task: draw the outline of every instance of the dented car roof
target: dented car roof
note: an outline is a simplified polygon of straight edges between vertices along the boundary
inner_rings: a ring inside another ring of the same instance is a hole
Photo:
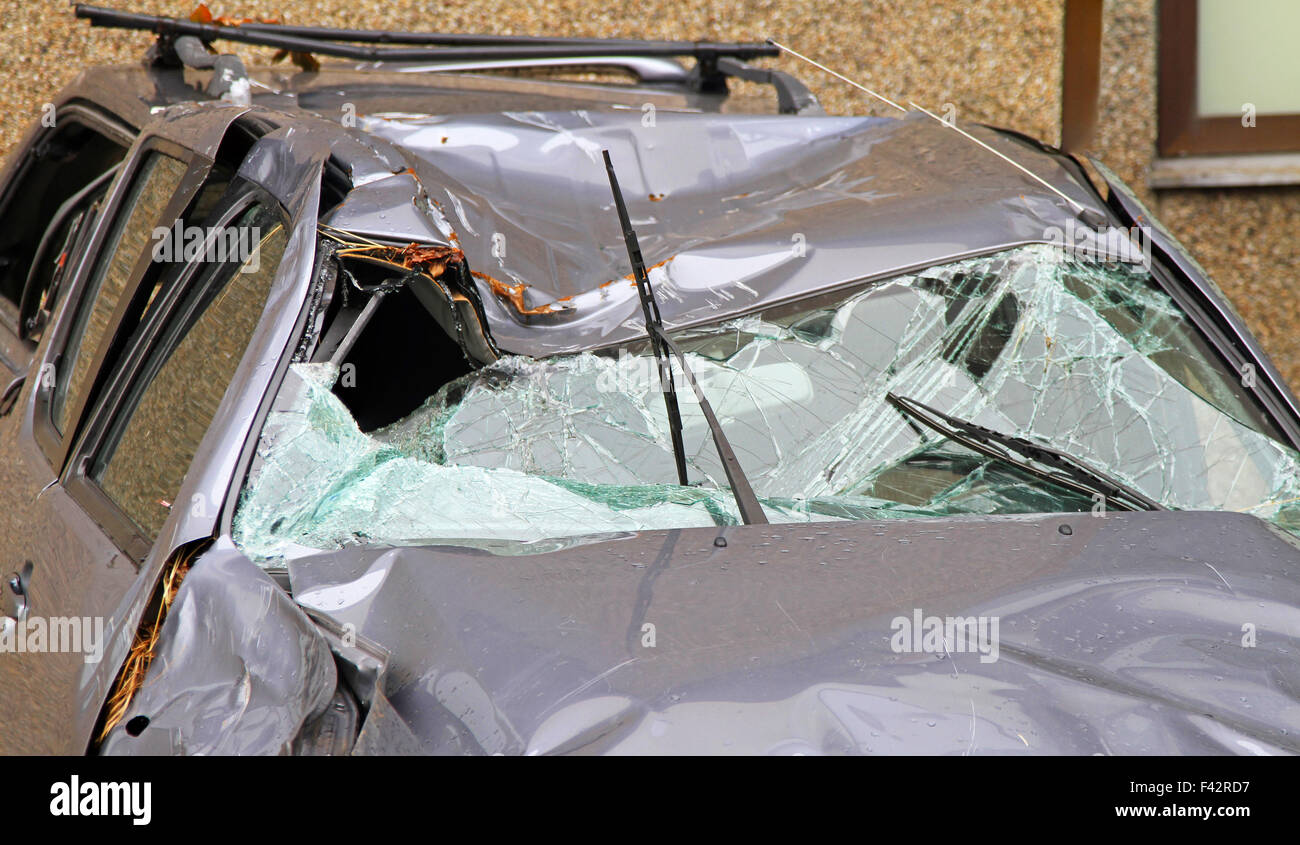
[[[633,281],[628,277],[599,151],[608,148],[618,170],[667,324],[680,329],[906,269],[1039,240],[1048,226],[1064,227],[1075,213],[1053,194],[946,127],[916,111],[903,119],[656,113],[653,129],[644,127],[640,109],[438,116],[366,117],[358,125],[419,158],[414,169],[444,212],[479,279],[493,335],[501,349],[533,356],[615,344],[644,333]],[[985,140],[1014,155],[1082,203],[1096,203],[1069,177],[1059,160],[986,129]],[[502,286],[523,286],[519,305],[498,294]],[[341,210],[350,227],[361,221]]]
[[[288,125],[296,114],[315,132],[336,134],[344,144],[333,152],[355,187],[323,222],[359,234],[460,247],[472,268],[493,337],[501,351],[539,356],[609,346],[644,335],[599,153],[607,147],[622,176],[629,207],[659,291],[666,325],[685,328],[880,276],[1044,239],[1044,230],[1079,224],[1079,208],[919,111],[899,119],[710,112],[662,90],[631,86],[597,88],[554,82],[490,80],[497,102],[476,95],[489,79],[451,74],[376,74],[397,84],[362,71],[332,70],[309,82],[266,71],[249,115]],[[153,83],[157,70],[113,68],[81,77],[89,95],[109,96],[102,77],[113,79],[111,97],[135,121],[194,92],[173,72],[173,89]],[[1080,184],[1069,160],[1007,133],[975,127],[982,141],[1014,159],[1086,209],[1104,210],[1097,197]],[[339,123],[341,105],[351,105],[355,126]],[[642,105],[657,101],[651,130]],[[467,98],[477,111],[463,113]]]

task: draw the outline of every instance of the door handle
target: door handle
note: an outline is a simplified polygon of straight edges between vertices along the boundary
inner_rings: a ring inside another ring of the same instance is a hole
[[[20,571],[12,573],[6,577],[3,587],[6,594],[6,606],[4,616],[6,620],[12,619],[16,623],[24,622],[27,618],[30,611],[30,581],[34,566],[31,561],[26,561]]]

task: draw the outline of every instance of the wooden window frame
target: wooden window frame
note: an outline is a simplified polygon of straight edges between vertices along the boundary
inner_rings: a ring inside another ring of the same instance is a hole
[[[1197,110],[1197,59],[1198,5],[1196,0],[1159,0],[1157,7],[1157,56],[1158,152],[1165,157],[1196,155],[1300,152],[1300,113],[1257,115],[1255,127],[1242,126],[1241,115],[1202,117]]]

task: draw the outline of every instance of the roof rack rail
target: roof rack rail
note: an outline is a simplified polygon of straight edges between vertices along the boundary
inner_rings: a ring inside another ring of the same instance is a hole
[[[501,70],[528,69],[543,69],[562,70],[578,68],[616,69],[634,75],[640,83],[685,85],[692,81],[688,71],[678,62],[670,58],[639,56],[615,57],[593,57],[576,55],[571,57],[544,59],[506,59],[472,62],[443,62],[407,64],[391,68],[397,72],[410,73],[444,72],[455,73]]]
[[[578,48],[607,45],[625,45],[639,48],[645,45],[657,45],[673,47],[689,46],[698,43],[710,44],[714,42],[689,42],[666,40],[582,37],[477,34],[473,33],[447,33],[349,29],[257,22],[242,23],[239,28],[244,30],[265,32],[330,41],[344,41],[398,45],[455,46],[480,46],[555,45]],[[757,47],[765,41],[739,45],[745,47]]]
[[[189,34],[204,41],[223,40],[364,61],[485,61],[497,59],[561,58],[579,55],[595,57],[640,56],[682,56],[713,64],[720,56],[742,59],[779,56],[779,48],[760,42],[660,41],[621,39],[559,38],[525,36],[503,36],[346,30],[273,24],[245,24],[238,26],[221,26],[168,17],[121,11],[76,3],[74,14],[95,26],[155,32],[162,41]],[[416,46],[367,46],[374,43]]]
[[[479,35],[462,32],[411,32],[334,29],[322,26],[291,26],[284,23],[244,23],[238,26],[224,26],[74,3],[74,15],[109,29],[147,31],[157,34],[155,61],[188,64],[187,35],[206,44],[219,40],[369,62],[447,62],[448,66],[480,64],[482,70],[498,63],[503,69],[535,62],[539,66],[586,59],[599,64],[618,64],[611,59],[667,60],[675,55],[696,60],[694,69],[680,77],[665,68],[632,68],[646,82],[676,83],[709,94],[726,95],[728,76],[774,86],[781,114],[822,113],[822,107],[801,81],[781,71],[752,68],[743,60],[780,56],[780,48],[765,42],[676,42],[622,38],[557,38],[540,35]],[[177,40],[182,40],[181,56],[177,51]]]
[[[634,69],[639,75],[659,76],[649,81],[684,84],[695,91],[726,95],[728,76],[772,85],[777,91],[779,112],[789,114],[823,113],[817,100],[801,82],[786,72],[750,67],[743,59],[780,56],[780,48],[767,42],[726,42],[585,38],[362,30],[249,22],[236,26],[222,26],[175,18],[122,11],[74,3],[75,16],[89,21],[92,26],[154,32],[158,37],[155,54],[161,61],[191,64],[177,53],[177,41],[191,36],[204,43],[223,40],[370,62],[499,63],[501,67],[518,67],[532,61],[541,67],[559,60],[660,59],[692,57],[697,66],[680,79],[662,67]]]

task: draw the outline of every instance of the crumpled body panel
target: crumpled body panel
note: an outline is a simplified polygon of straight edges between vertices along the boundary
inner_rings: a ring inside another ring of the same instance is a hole
[[[1300,752],[1298,542],[1250,515],[1210,513],[1133,513],[959,518],[797,526],[745,526],[705,529],[646,532],[591,545],[508,559],[473,549],[368,547],[291,560],[288,573],[295,601],[337,628],[383,648],[385,669],[352,753],[394,754],[811,754],[1292,754]],[[110,753],[281,753],[302,721],[328,701],[336,678],[322,632],[255,566],[221,549],[200,558],[181,588],[145,685],[129,715],[152,720],[137,737],[118,727],[103,750]],[[899,623],[918,614],[998,619],[996,650],[897,648]]]
[[[640,110],[590,111],[465,115],[369,115],[360,127],[411,152],[421,181],[440,204],[475,272],[492,334],[501,350],[534,357],[610,345],[645,335],[600,152],[609,148],[647,264],[662,264],[656,286],[665,323],[673,328],[697,325],[876,276],[1023,243],[1045,241],[1045,232],[1075,215],[1058,196],[920,111],[900,119],[657,112],[650,125]],[[1084,207],[1097,206],[1056,161],[982,127],[970,127],[987,143],[1019,161]],[[499,294],[518,291],[518,304]]]
[[[727,546],[715,545],[716,529],[650,532],[605,544],[508,559],[465,549],[360,549],[292,561],[290,572],[296,600],[390,649],[388,699],[427,753],[603,753],[1264,754],[1300,752],[1296,547],[1294,539],[1247,515],[1144,513],[1034,517],[971,517],[812,526],[744,526],[726,529]],[[1001,621],[996,661],[967,650],[896,651],[892,646],[898,619],[919,611],[925,614],[993,617]],[[1248,622],[1258,637],[1248,644],[1242,632]]]
[[[286,753],[306,720],[327,706],[338,682],[331,650],[306,615],[272,579],[228,546],[204,553],[186,577],[165,620],[150,669],[123,722],[114,729],[100,749],[103,754],[261,755]]]

